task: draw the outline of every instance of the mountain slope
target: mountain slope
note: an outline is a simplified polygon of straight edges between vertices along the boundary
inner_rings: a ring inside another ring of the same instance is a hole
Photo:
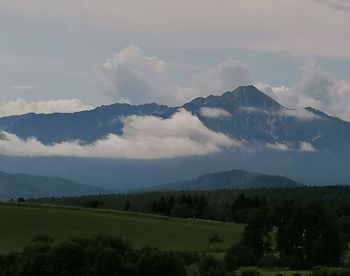
[[[52,176],[61,176],[82,183],[110,187],[121,192],[140,189],[191,178],[211,172],[228,170],[232,168],[238,168],[250,171],[261,171],[271,174],[287,175],[300,182],[317,185],[322,184],[350,183],[350,161],[350,123],[309,107],[299,110],[290,109],[280,104],[253,86],[242,86],[232,91],[226,92],[221,95],[195,99],[179,107],[171,107],[155,104],[148,104],[136,106],[128,104],[117,104],[99,107],[91,110],[68,114],[30,114],[0,118],[0,140],[7,138],[1,135],[1,130],[14,134],[22,138],[35,137],[44,144],[51,144],[64,141],[80,140],[84,143],[90,143],[111,133],[118,135],[123,133],[123,119],[127,116],[156,116],[160,118],[169,118],[181,107],[199,118],[206,127],[216,132],[221,132],[242,142],[243,147],[235,151],[226,149],[214,154],[181,158],[150,160],[138,160],[62,157],[20,157],[0,155],[0,168],[7,171],[22,171],[29,174]],[[227,116],[207,116],[202,109],[212,109],[225,114]]]
[[[0,200],[7,200],[12,198],[15,199],[19,197],[32,198],[50,196],[68,196],[89,194],[110,193],[113,191],[92,186],[79,184],[70,180],[58,177],[45,177],[22,174],[11,174],[0,172]]]
[[[307,108],[299,110],[294,110],[283,106],[253,86],[242,86],[232,91],[226,92],[219,96],[209,96],[205,98],[197,98],[181,106],[196,116],[210,129],[244,141],[263,144],[270,143],[280,143],[289,144],[296,149],[303,142],[311,144],[315,149],[330,151],[335,150],[339,151],[350,150],[350,123],[330,116],[312,108]],[[135,106],[128,104],[115,104],[107,106],[102,106],[92,110],[73,113],[36,114],[32,113],[23,115],[0,118],[0,130],[12,133],[22,138],[36,137],[41,142],[47,144],[57,143],[65,141],[79,140],[86,143],[90,143],[106,136],[111,133],[121,135],[123,130],[123,118],[133,115],[140,116],[156,116],[162,118],[169,118],[181,107],[170,107],[153,103]],[[203,108],[211,108],[223,110],[229,115],[222,117],[209,117],[202,113]]]
[[[210,174],[204,175],[194,179],[186,181],[164,185],[159,187],[159,189],[164,190],[207,190],[230,189],[259,188],[274,188],[291,187],[300,186],[300,184],[288,178],[281,176],[260,174],[258,173],[253,173],[241,170],[231,170],[229,171],[221,172]]]
[[[116,104],[98,107],[96,109],[72,113],[37,114],[33,113],[22,115],[0,118],[0,130],[15,134],[19,137],[25,139],[32,137],[36,137],[40,141],[45,144],[59,143],[65,141],[80,140],[89,143],[102,138],[111,133],[119,135],[122,134],[122,119],[128,116],[136,115],[139,116],[151,116],[168,117],[173,113],[175,109],[164,105],[158,105],[154,103],[136,106],[128,104]]]

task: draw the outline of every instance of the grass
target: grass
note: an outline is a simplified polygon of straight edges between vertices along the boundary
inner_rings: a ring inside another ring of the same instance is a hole
[[[279,273],[280,273],[284,276],[292,276],[295,274],[293,273],[298,273],[302,275],[303,276],[308,276],[310,275],[310,271],[281,271],[275,270],[277,271],[262,271],[263,276],[275,276]]]
[[[208,238],[214,233],[223,239],[223,243],[211,247],[211,250],[221,252],[240,239],[243,229],[243,225],[235,224],[219,224],[200,221],[192,221],[140,214],[102,210],[97,210],[24,204],[18,204],[2,203],[0,206],[0,253],[5,253],[10,251],[19,250],[25,245],[36,235],[45,233],[53,237],[58,242],[73,236],[86,237],[93,235],[95,233],[108,233],[128,240],[137,248],[147,245],[154,246],[166,250],[208,251],[207,244]]]

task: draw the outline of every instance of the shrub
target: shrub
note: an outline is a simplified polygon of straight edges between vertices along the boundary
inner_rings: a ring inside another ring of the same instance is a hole
[[[209,256],[205,256],[200,262],[199,266],[199,270],[202,276],[225,276],[226,274],[223,263],[222,263],[214,257],[210,255]]]
[[[273,254],[268,254],[264,256],[258,261],[258,265],[259,267],[272,268],[278,266],[279,259],[278,258],[278,257]]]
[[[313,270],[311,276],[349,276],[350,274],[350,269],[346,268],[321,268],[319,269]]]

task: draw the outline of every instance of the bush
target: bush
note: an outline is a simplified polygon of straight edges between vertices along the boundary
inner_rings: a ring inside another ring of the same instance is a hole
[[[198,266],[195,264],[193,264],[187,267],[187,276],[201,276],[201,274],[200,274]]]
[[[256,268],[246,268],[242,270],[240,274],[242,276],[262,276],[262,273]]]
[[[293,255],[287,255],[289,256],[284,256],[280,258],[280,265],[281,267],[285,267],[293,269],[299,268],[300,267],[300,263],[299,258]]]
[[[350,269],[346,268],[321,268],[312,271],[311,276],[349,276],[350,274]]]
[[[161,251],[157,249],[146,249],[143,253],[138,261],[138,270],[139,274],[143,275],[174,276],[186,276],[186,272],[185,263],[182,257],[175,253],[171,252]]]
[[[226,274],[223,263],[222,263],[213,256],[209,255],[210,256],[206,256],[200,261],[199,266],[199,270],[202,276],[225,276]]]
[[[257,255],[256,249],[241,242],[238,243],[233,245],[226,253],[224,258],[226,266],[226,268],[230,271],[232,271],[240,267],[245,266],[255,266],[257,261],[256,257]]]
[[[272,268],[278,266],[279,261],[278,257],[273,254],[268,254],[264,256],[258,261],[258,266],[261,267],[268,268]]]

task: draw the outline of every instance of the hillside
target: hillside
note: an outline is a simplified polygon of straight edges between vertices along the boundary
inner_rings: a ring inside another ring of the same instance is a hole
[[[110,193],[113,191],[88,185],[83,185],[67,179],[59,177],[46,177],[23,174],[12,174],[0,172],[0,200],[4,200],[15,199],[20,197],[29,198],[33,198],[49,196],[69,196],[89,194]]]
[[[256,173],[253,173],[241,170],[231,170],[229,171],[221,172],[204,175],[194,179],[181,182],[173,183],[164,185],[159,187],[159,189],[164,190],[185,190],[189,191],[194,190],[208,190],[231,189],[238,189],[261,188],[280,188],[295,187],[300,186],[300,184],[286,177],[274,175],[268,175]]]
[[[195,222],[186,220],[152,216],[133,213],[117,212],[101,210],[92,210],[68,208],[50,207],[28,205],[0,204],[0,219],[1,223],[0,232],[0,252],[7,252],[20,249],[25,245],[36,235],[44,233],[50,235],[58,242],[73,236],[86,237],[96,233],[102,233],[111,234],[129,240],[132,244],[138,248],[148,245],[167,250],[175,250],[206,251],[208,238],[214,233],[220,236],[224,242],[218,250],[222,250],[226,249],[240,238],[243,229],[243,225],[230,223],[231,224],[220,224],[197,221]]]

